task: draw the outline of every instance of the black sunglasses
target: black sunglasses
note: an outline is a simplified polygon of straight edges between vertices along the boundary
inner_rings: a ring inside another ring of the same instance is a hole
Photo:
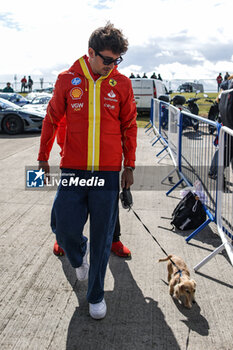
[[[99,56],[103,59],[103,64],[105,65],[109,65],[113,63],[115,64],[113,65],[119,65],[123,60],[123,58],[121,56],[115,59],[108,57],[106,57],[101,54],[97,51],[95,49],[95,54]]]

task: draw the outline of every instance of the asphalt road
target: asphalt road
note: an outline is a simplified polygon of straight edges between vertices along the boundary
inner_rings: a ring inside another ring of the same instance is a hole
[[[151,148],[152,133],[148,135],[140,128],[138,135],[137,164],[140,170],[138,180],[142,187],[137,186],[133,191],[134,209],[167,252],[181,256],[186,262],[197,284],[196,297],[196,304],[189,310],[171,298],[168,291],[166,263],[156,263],[164,254],[133,214],[121,208],[120,213],[122,240],[131,250],[133,259],[127,260],[111,255],[105,281],[105,297],[108,309],[106,318],[100,321],[95,321],[89,316],[86,295],[87,282],[77,282],[74,271],[65,257],[57,258],[52,252],[54,237],[49,225],[51,208],[55,194],[55,190],[25,190],[25,167],[36,167],[36,161],[39,145],[39,133],[26,134],[15,137],[0,134],[0,269],[1,273],[0,292],[0,349],[31,350],[59,349],[90,350],[148,350],[152,349],[165,350],[187,349],[192,350],[231,350],[233,342],[233,296],[232,267],[225,252],[217,255],[196,273],[192,270],[194,266],[221,244],[216,225],[212,224],[196,236],[187,244],[184,239],[190,232],[171,231],[170,216],[179,200],[179,188],[166,198],[165,192],[172,186],[168,181],[161,185],[161,180],[167,175],[172,165],[168,156],[158,164],[155,155],[161,148],[159,142]],[[59,164],[59,150],[56,144],[51,155],[51,164],[55,166]],[[148,178],[148,174],[155,167],[156,173]],[[84,231],[88,234],[88,223]]]

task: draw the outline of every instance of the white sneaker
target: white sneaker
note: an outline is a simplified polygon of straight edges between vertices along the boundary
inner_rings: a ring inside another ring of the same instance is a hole
[[[104,298],[101,302],[94,304],[89,303],[89,310],[90,316],[94,319],[101,319],[105,317],[107,311],[107,307]]]
[[[86,251],[84,256],[83,257],[83,261],[81,266],[77,268],[76,269],[76,275],[78,280],[80,281],[84,281],[88,279],[89,267],[89,265],[87,261],[87,257],[89,252],[89,243],[87,243]]]

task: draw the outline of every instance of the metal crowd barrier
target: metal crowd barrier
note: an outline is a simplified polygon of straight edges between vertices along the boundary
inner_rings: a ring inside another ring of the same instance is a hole
[[[151,129],[153,128],[153,102],[154,104],[153,99],[151,99],[151,105],[150,116],[150,120],[148,124],[144,127],[146,130],[145,132],[147,132]]]
[[[174,169],[164,178],[162,179],[161,183],[162,183],[168,178],[176,171],[179,177],[179,149],[180,145],[179,138],[179,128],[180,110],[174,106],[170,105],[171,104],[166,104],[166,109],[167,113],[163,116],[161,118],[161,129],[167,129],[167,133],[168,153],[174,165]],[[162,158],[159,160],[161,161],[167,154]]]
[[[197,270],[216,254],[225,248],[233,265],[233,252],[232,248],[233,234],[233,195],[229,188],[233,186],[233,132],[230,128],[222,127],[219,123],[182,111],[182,112],[173,106],[153,98],[152,105],[151,124],[155,131],[157,139],[153,144],[162,138],[164,144],[164,148],[167,148],[173,162],[175,168],[172,172],[177,171],[180,179],[166,194],[168,195],[180,184],[184,181],[189,186],[193,186],[197,180],[202,187],[202,198],[207,215],[207,220],[186,238],[187,242],[212,221],[216,222],[218,227],[218,231],[222,241],[222,245],[218,248],[193,269]],[[167,113],[165,116],[161,106],[166,106]]]
[[[157,142],[158,141],[160,141],[164,148],[155,156],[158,156],[168,147],[167,138],[161,131],[161,121],[163,109],[163,104],[167,104],[166,103],[157,99],[153,99],[152,98],[151,103],[150,123],[146,125],[147,130],[145,131],[147,132],[153,128],[155,135],[155,136],[151,141],[153,147]],[[169,106],[169,104],[166,105]]]
[[[218,183],[218,193],[217,206],[217,224],[218,232],[221,238],[222,244],[198,264],[194,268],[195,272],[196,271],[216,255],[225,249],[227,253],[232,265],[233,265],[233,191],[232,193],[233,184],[233,130],[223,126],[220,130],[219,141],[219,146]]]
[[[217,176],[208,177],[216,150],[214,143],[216,136],[219,132],[220,124],[198,116],[185,112],[181,112],[177,108],[162,101],[153,99],[153,123],[158,122],[154,127],[157,135],[156,143],[160,137],[166,142],[166,146],[173,162],[175,169],[165,177],[169,177],[176,169],[180,180],[165,194],[168,195],[178,186],[184,181],[187,186],[193,186],[197,180],[201,183],[205,200],[204,206],[207,214],[207,220],[198,228],[189,235],[186,239],[187,243],[190,240],[199,232],[212,221],[216,221],[217,182]],[[168,122],[164,121],[161,109],[157,105],[168,105]],[[210,127],[215,131],[209,132]],[[218,161],[217,156],[215,156],[216,164]],[[165,135],[166,128],[168,129]]]
[[[200,183],[202,188],[202,199],[208,218],[202,225],[190,234],[186,239],[187,243],[189,241],[206,226],[212,221],[216,221],[217,186],[217,171],[215,176],[209,176],[211,168],[211,164],[215,156],[216,150],[216,146],[213,144],[219,132],[220,124],[198,116],[194,115],[190,113],[182,112],[180,116],[180,151],[179,168],[182,179],[179,183],[183,180],[190,186],[194,185],[197,180]],[[210,134],[209,129],[211,125],[214,134]],[[217,170],[218,159],[216,159],[216,168]]]
[[[157,99],[152,99],[152,114],[153,126],[157,134],[160,135],[160,101]]]
[[[170,155],[175,167],[178,167],[179,163],[179,126],[180,110],[177,108],[171,105],[169,105],[168,116],[169,116],[168,125],[168,147]]]
[[[168,150],[168,132],[169,112],[169,103],[163,102],[165,101],[156,100],[156,105],[159,106],[158,110],[159,114],[158,112],[159,119],[158,117],[159,123],[158,122],[159,128],[159,135],[160,135],[159,139],[162,145],[163,145],[163,149],[157,154],[156,153],[156,157],[160,156],[165,150]],[[159,162],[165,157],[170,153],[168,153],[166,152],[164,156],[160,158],[158,162]],[[155,144],[154,142],[153,145]]]
[[[145,127],[147,132],[153,128],[157,136],[160,136],[159,123],[159,100],[155,99],[151,99],[151,104],[150,117],[150,121]]]

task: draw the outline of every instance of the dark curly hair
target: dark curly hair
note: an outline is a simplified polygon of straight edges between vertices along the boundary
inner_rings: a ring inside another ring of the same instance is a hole
[[[88,45],[94,50],[100,52],[98,51],[110,50],[115,54],[123,54],[127,51],[128,47],[128,41],[124,36],[121,30],[114,28],[114,25],[109,22],[103,27],[97,28],[91,35],[89,39]]]

